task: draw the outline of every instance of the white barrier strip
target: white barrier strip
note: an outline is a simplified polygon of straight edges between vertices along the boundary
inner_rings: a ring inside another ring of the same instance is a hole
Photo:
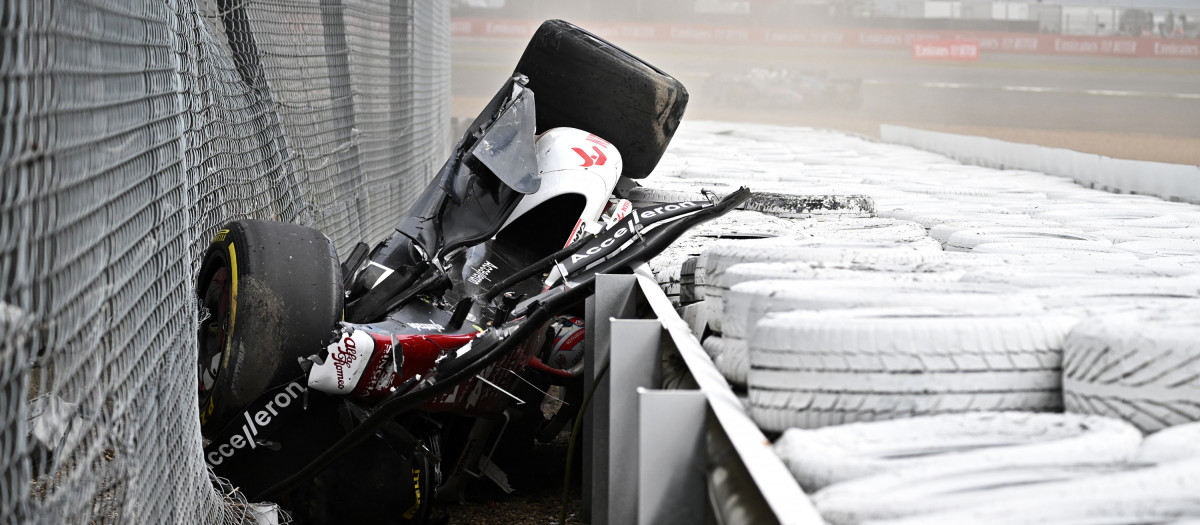
[[[881,139],[886,142],[906,145],[945,155],[963,163],[999,169],[1021,169],[1069,178],[1085,186],[1114,192],[1151,195],[1170,200],[1200,204],[1200,166],[1119,159],[1064,149],[1009,142],[983,137],[929,131],[894,125],[884,124],[880,126]]]

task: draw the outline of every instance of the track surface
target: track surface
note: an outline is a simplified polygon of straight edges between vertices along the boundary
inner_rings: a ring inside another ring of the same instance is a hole
[[[692,96],[686,119],[760,122],[829,128],[878,137],[879,124],[886,123],[1066,148],[1121,158],[1200,165],[1200,60],[1140,59],[985,54],[979,62],[916,62],[907,51],[745,46],[714,46],[632,42],[620,43],[624,48],[673,74],[688,86]],[[852,111],[746,103],[730,108],[710,86],[710,78],[772,65],[792,71],[824,71],[830,76],[863,79],[863,107]],[[524,47],[524,41],[457,37],[452,42],[452,72],[453,116],[473,117],[511,71]]]

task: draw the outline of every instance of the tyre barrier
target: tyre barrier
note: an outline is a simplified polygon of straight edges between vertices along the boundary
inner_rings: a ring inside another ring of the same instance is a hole
[[[1122,242],[1115,244],[1114,248],[1131,253],[1140,259],[1144,259],[1171,256],[1191,256],[1200,255],[1200,239],[1159,239]]]
[[[817,222],[807,226],[805,231],[817,237],[856,241],[897,242],[907,243],[918,242],[927,236],[926,229],[917,222],[893,219],[873,218],[859,218]]]
[[[878,525],[947,525],[968,523],[982,525],[1007,525],[1093,523],[1129,525],[1156,523],[1177,525],[1200,522],[1200,460],[1190,459],[1145,467],[1103,472],[1050,482],[1026,484],[1014,483],[1010,486],[980,489],[977,493],[954,494],[939,502],[933,496],[925,500],[949,510],[925,513],[928,504],[908,508],[918,514],[892,519],[873,519],[861,522]]]
[[[1177,477],[1183,468],[1196,467],[1200,462],[1192,460],[1153,465],[1123,463],[1111,465],[1078,465],[1066,460],[1057,465],[1037,467],[996,467],[947,475],[899,476],[880,475],[833,486],[814,495],[814,502],[829,525],[845,525],[863,523],[889,523],[894,521],[948,523],[945,517],[957,517],[956,523],[980,523],[966,516],[982,515],[984,523],[993,523],[996,502],[1003,501],[1010,507],[1025,507],[999,522],[1007,523],[1175,523],[1174,518],[1198,515],[1195,496],[1187,497],[1185,489],[1197,490],[1196,480],[1188,475]],[[1151,488],[1161,483],[1168,486]],[[1121,491],[1120,495],[1104,494]]]
[[[986,217],[972,216],[968,219],[940,220],[936,217],[932,218],[919,217],[913,220],[925,223],[929,236],[945,246],[950,236],[955,233],[961,231],[982,228],[1004,227],[1011,228],[1031,228],[1062,227],[1060,225],[1051,221],[1037,221],[1023,215],[999,214],[990,214]]]
[[[792,221],[752,211],[735,210],[723,216],[695,227],[677,240],[668,248],[648,262],[651,271],[666,294],[677,307],[700,301],[695,284],[697,257],[708,247],[723,240],[769,238],[794,233],[795,226]]]
[[[1123,243],[1139,241],[1159,241],[1173,239],[1200,239],[1200,228],[1190,225],[1183,227],[1136,227],[1126,226],[1094,229],[1089,231],[1110,240],[1116,245]]]
[[[715,164],[669,158],[664,185],[677,196],[752,180],[759,189],[786,195],[791,188],[777,182],[835,184],[828,193],[869,195],[877,216],[793,218],[792,238],[716,242],[703,250],[694,262],[695,311],[703,347],[728,383],[745,386],[747,411],[768,436],[943,417],[1012,413],[1022,417],[1096,418],[1121,428],[1118,453],[1071,448],[1064,454],[1047,453],[1028,463],[1008,460],[962,466],[960,452],[1005,447],[954,443],[936,451],[880,444],[877,456],[896,461],[934,457],[956,467],[901,467],[827,485],[816,498],[830,523],[966,523],[1110,523],[1170,522],[1196,516],[1196,484],[1180,477],[1176,464],[1195,460],[1200,434],[1186,399],[1200,399],[1184,375],[1195,371],[1200,352],[1190,347],[1168,357],[1150,351],[1152,363],[1126,358],[1112,367],[1098,344],[1070,363],[1068,341],[1114,315],[1144,319],[1107,327],[1141,355],[1137,334],[1166,312],[1200,312],[1200,214],[1196,207],[1133,195],[1108,195],[1034,172],[977,170],[912,152],[913,169],[863,143],[847,149],[792,146],[785,129],[708,125],[733,144]],[[881,251],[845,255],[805,253],[805,248],[867,241],[918,247],[916,257],[884,257]],[[931,290],[977,283],[997,288],[978,302],[957,297],[939,305]],[[986,305],[998,295],[1023,297],[1011,307]],[[1149,489],[1153,476],[1169,478],[1161,499]],[[1141,380],[1143,393],[1120,381],[1120,373]],[[1052,492],[1065,502],[1061,513],[1040,491]],[[1071,399],[1069,382],[1076,381],[1087,402]],[[748,149],[756,134],[778,143]],[[1114,497],[1112,486],[1130,487],[1127,496]],[[696,145],[696,156],[722,141]],[[1140,431],[1157,431],[1142,440]]]
[[[1181,424],[1156,431],[1146,436],[1138,451],[1136,462],[1145,463],[1158,463],[1200,457],[1200,422]]]
[[[1143,431],[1152,432],[1174,425],[1200,421],[1200,307],[1177,310],[1158,310],[1147,312],[1133,312],[1084,320],[1071,331],[1064,344],[1063,383],[1066,409],[1070,412],[1118,417],[1129,421]]]
[[[1002,466],[1106,465],[1127,462],[1135,457],[1142,440],[1141,433],[1128,423],[1107,417],[1070,414],[1007,412],[973,412],[850,424],[814,429],[790,428],[772,445],[804,490],[811,493],[849,481],[887,473],[920,471],[922,475],[966,472]]]
[[[749,342],[750,368],[747,378],[753,418],[765,430],[779,432],[793,427],[812,428],[856,422],[971,411],[1062,411],[1061,364],[1063,340],[1077,320],[1071,316],[1048,314],[973,317],[910,309],[811,312],[791,312],[769,316],[759,322]]]
[[[775,280],[750,281],[733,286],[726,297],[723,316],[723,336],[746,339],[758,321],[772,313],[794,310],[840,310],[862,308],[897,307],[916,307],[966,315],[1016,315],[1036,313],[1043,310],[1039,299],[1030,292],[1009,286],[957,282],[896,282],[888,280],[862,281],[856,279],[811,281]]]
[[[931,263],[871,265],[861,264],[817,262],[787,262],[741,263],[731,266],[719,276],[716,283],[699,283],[699,292],[708,311],[710,328],[720,334],[723,330],[724,300],[730,288],[740,283],[763,280],[835,280],[878,281],[899,283],[948,282],[957,280],[963,273],[957,266],[940,262]]]
[[[732,386],[744,388],[746,384],[749,368],[749,351],[747,342],[743,339],[727,338],[720,336],[711,336],[704,339],[702,346],[712,359],[716,368]]]
[[[830,266],[847,269],[857,266],[880,268],[900,266],[909,269],[918,264],[940,260],[943,254],[937,243],[925,237],[912,242],[878,241],[849,241],[782,237],[780,238],[723,242],[712,245],[701,254],[697,266],[703,273],[703,283],[698,284],[700,295],[707,299],[721,292],[715,291],[726,287],[722,276],[728,268],[736,264],[754,262],[816,263],[816,266]],[[719,303],[709,306],[710,320],[714,320],[721,312]]]
[[[1173,278],[1116,279],[1109,281],[1099,281],[1078,285],[1055,286],[1032,289],[1048,310],[1084,317],[1111,314],[1125,311],[1187,309],[1195,310],[1200,304],[1200,275],[1187,275]]]
[[[1176,267],[1162,267],[1134,264],[1126,264],[1104,261],[1089,260],[1069,263],[1023,264],[1000,265],[976,268],[965,272],[959,280],[966,282],[1006,284],[1024,288],[1036,288],[1059,287],[1066,285],[1104,284],[1113,282],[1145,279],[1181,277],[1198,273],[1196,269]]]
[[[1062,243],[1053,241],[1047,242],[1040,241],[1036,242],[1001,242],[985,243],[973,246],[972,253],[1016,254],[1031,253],[1067,253],[1084,260],[1118,262],[1123,261],[1134,262],[1126,254],[1120,253],[1110,246],[1090,245],[1072,242]]]
[[[1100,208],[1081,208],[1041,212],[1032,215],[1032,218],[1050,220],[1081,229],[1097,229],[1114,226],[1143,226],[1166,227],[1182,227],[1186,224],[1175,216],[1165,215],[1156,210],[1145,210],[1127,206],[1122,206],[1117,208],[1104,207]]]
[[[973,251],[978,245],[994,243],[1016,243],[1029,247],[1043,247],[1100,251],[1112,247],[1112,242],[1102,237],[1071,228],[1032,228],[1010,227],[991,227],[989,228],[973,228],[956,231],[947,237],[944,248],[948,251]]]
[[[956,282],[900,282],[889,280],[864,281],[859,278],[823,280],[759,280],[736,284],[727,294],[722,315],[721,336],[705,338],[705,348],[713,347],[711,354],[719,369],[731,384],[744,387],[749,370],[748,346],[746,339],[758,321],[771,313],[799,310],[820,310],[889,307],[919,307],[963,314],[1022,314],[1042,311],[1041,303],[1033,294],[1010,287],[989,285],[980,286]]]
[[[1195,271],[1200,271],[1200,255],[1170,255],[1168,256],[1158,257],[1140,260],[1139,264],[1145,266],[1159,268],[1172,268],[1189,269]]]

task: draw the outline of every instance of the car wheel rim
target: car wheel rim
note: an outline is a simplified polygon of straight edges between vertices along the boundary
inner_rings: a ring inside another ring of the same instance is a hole
[[[198,333],[199,339],[198,382],[201,406],[207,401],[217,380],[229,333],[231,288],[230,287],[230,274],[227,266],[221,265],[213,273],[207,285],[200,305],[201,319]]]

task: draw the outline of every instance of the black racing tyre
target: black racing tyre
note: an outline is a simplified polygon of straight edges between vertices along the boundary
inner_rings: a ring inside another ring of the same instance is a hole
[[[296,525],[336,524],[341,523],[368,524],[413,525],[434,523],[433,514],[437,508],[434,498],[438,482],[436,460],[424,445],[410,450],[377,434],[350,449],[345,455],[301,486],[280,496],[279,501],[290,513]]]
[[[198,277],[196,290],[200,305],[198,375],[201,430],[206,437],[218,432],[236,414],[266,390],[299,377],[303,373],[297,358],[314,354],[325,346],[341,317],[344,298],[338,259],[334,246],[320,231],[299,225],[269,221],[248,220],[229,223],[219,231],[206,251]]]
[[[689,96],[682,83],[668,74],[593,34],[563,20],[547,20],[533,35],[514,71],[529,78],[528,87],[535,93],[537,133],[556,127],[574,127],[590,132],[612,143],[621,153],[624,163],[623,176],[643,179],[652,171],[665,151],[683,115]]]

